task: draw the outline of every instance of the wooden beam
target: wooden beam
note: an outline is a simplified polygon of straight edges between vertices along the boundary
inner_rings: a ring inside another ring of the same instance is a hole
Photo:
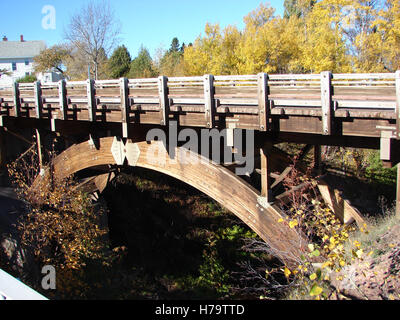
[[[130,114],[129,95],[129,91],[128,82],[129,82],[127,78],[120,78],[120,95],[121,103],[120,101],[121,111],[122,133],[123,138],[127,138],[128,136],[128,125],[130,121]]]
[[[19,117],[20,115],[20,106],[21,106],[20,102],[20,98],[19,83],[15,82],[14,82],[12,87],[13,91],[13,95],[14,111],[15,117]]]
[[[63,79],[59,81],[58,85],[59,101],[60,115],[60,119],[63,120],[67,120],[67,111],[68,107],[67,98],[66,85],[66,81]]]
[[[273,202],[273,198],[271,186],[271,179],[270,175],[271,167],[270,152],[272,145],[269,143],[265,143],[264,145],[260,147],[260,151],[261,171],[261,197],[264,197],[268,203]]]
[[[204,75],[204,88],[205,110],[205,117],[206,127],[209,128],[213,128],[215,124],[215,110],[214,89],[214,76],[212,75]]]
[[[87,87],[87,99],[89,115],[89,121],[96,121],[96,110],[95,91],[95,82],[93,79],[89,79],[86,81]]]
[[[321,94],[322,116],[322,123],[323,131],[322,129],[324,135],[332,135],[332,116],[334,115],[332,99],[333,92],[332,85],[332,73],[328,71],[321,73]]]
[[[258,92],[259,122],[259,130],[262,131],[267,131],[269,128],[268,122],[270,114],[270,106],[268,98],[269,93],[268,80],[268,75],[265,73],[259,73],[257,77]]]
[[[314,169],[318,171],[321,167],[321,146],[319,145],[314,145]]]
[[[271,189],[278,185],[281,182],[286,178],[293,168],[293,166],[292,165],[288,165],[283,171],[276,179],[272,185],[271,184]],[[305,147],[303,147],[299,154],[295,157],[296,164],[296,168],[298,166],[298,162],[302,161],[311,149],[312,146],[307,144]]]
[[[39,167],[41,172],[42,172],[43,166],[43,160],[42,149],[41,138],[40,131],[37,129],[35,129],[36,135],[37,149],[39,161]]]
[[[339,190],[334,189],[330,188],[327,182],[319,178],[317,185],[321,195],[324,201],[333,212],[340,221],[345,224],[349,224],[356,220],[357,225],[361,227],[365,224],[365,220],[362,217],[359,211],[352,206],[348,200],[341,198]]]
[[[162,116],[161,114],[161,123],[159,124],[167,126],[168,124],[169,114],[169,110],[168,89],[168,78],[165,76],[160,76],[158,79],[159,96]]]
[[[42,117],[42,112],[43,104],[41,88],[41,83],[40,81],[36,81],[35,83],[34,81],[34,92],[35,102],[36,118],[39,119]]]

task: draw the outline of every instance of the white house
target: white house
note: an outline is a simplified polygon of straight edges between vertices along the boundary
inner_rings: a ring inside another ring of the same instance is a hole
[[[0,75],[0,86],[9,85],[15,81],[28,75],[35,74],[33,64],[33,58],[46,48],[46,45],[44,41],[25,41],[21,34],[20,41],[9,41],[5,35],[0,43],[0,69],[4,69],[9,71],[12,75]],[[44,74],[39,73],[35,76],[43,82],[49,82],[58,81],[62,78],[61,74],[54,72],[44,73]]]

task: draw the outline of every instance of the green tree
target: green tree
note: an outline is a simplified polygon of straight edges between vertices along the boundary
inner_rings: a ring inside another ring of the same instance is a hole
[[[138,56],[131,62],[129,74],[129,78],[149,78],[157,76],[157,72],[155,70],[153,62],[148,50],[144,47],[142,46],[140,49]]]
[[[131,56],[127,48],[123,45],[115,49],[115,50],[110,58],[108,62],[108,74],[110,78],[116,79],[118,78],[127,76],[130,70],[131,60]]]
[[[176,52],[180,51],[180,45],[179,41],[177,37],[174,37],[172,40],[170,48],[170,50],[168,51],[172,52]]]

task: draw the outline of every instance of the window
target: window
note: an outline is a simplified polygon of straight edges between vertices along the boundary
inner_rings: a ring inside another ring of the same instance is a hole
[[[25,72],[25,76],[29,76],[31,74],[29,72]]]
[[[17,67],[16,62],[12,62],[12,71],[16,71],[17,69]]]
[[[27,59],[25,62],[26,67],[27,66],[29,65],[29,61]]]

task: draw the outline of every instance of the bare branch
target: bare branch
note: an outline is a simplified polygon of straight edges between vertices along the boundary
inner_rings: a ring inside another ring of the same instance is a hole
[[[96,80],[98,76],[97,72],[102,55],[109,55],[110,53],[118,43],[121,28],[120,23],[115,17],[115,15],[109,3],[105,1],[97,2],[92,2],[81,8],[81,10],[71,17],[70,22],[67,28],[64,32],[65,33],[64,37],[74,45],[77,49],[85,54],[88,63],[92,63],[94,66]]]

